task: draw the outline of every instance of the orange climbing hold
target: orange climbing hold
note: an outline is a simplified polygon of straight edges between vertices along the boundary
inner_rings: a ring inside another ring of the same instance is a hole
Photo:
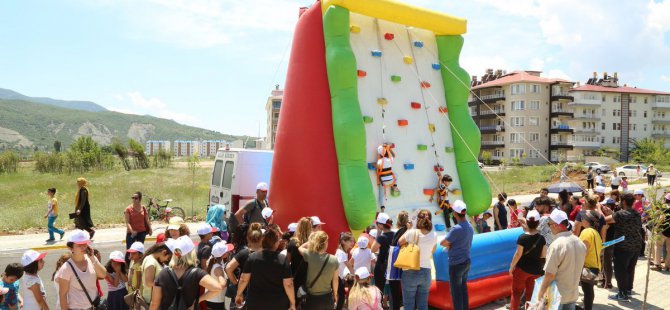
[[[360,77],[365,77],[367,75],[366,71],[362,70],[357,70],[357,76]]]
[[[390,33],[385,33],[384,38],[387,40],[393,40],[394,38],[394,34]]]
[[[442,107],[439,107],[439,112],[442,113],[446,113],[448,112],[448,108],[444,106],[440,106]]]
[[[431,84],[430,83],[426,81],[422,81],[421,83],[421,87],[423,88],[427,88],[426,89],[431,87]]]
[[[396,122],[398,122],[398,126],[402,126],[401,127],[409,125],[408,124],[408,120],[402,119],[401,119]]]
[[[423,191],[424,195],[433,196],[434,194],[434,189],[432,188],[428,188],[430,189],[423,189]]]
[[[414,109],[420,109],[421,107],[421,103],[415,102],[411,102],[411,108]]]

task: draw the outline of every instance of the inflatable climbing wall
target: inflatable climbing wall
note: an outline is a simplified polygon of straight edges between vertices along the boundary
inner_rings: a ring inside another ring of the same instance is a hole
[[[326,224],[324,228],[332,237],[343,231],[358,233],[373,222],[382,203],[393,219],[400,210],[411,212],[418,209],[438,210],[437,204],[428,201],[437,183],[436,169],[453,177],[451,188],[460,190],[450,196],[451,201],[458,199],[465,200],[470,215],[478,214],[489,208],[491,192],[478,166],[477,157],[480,150],[480,134],[468,111],[469,76],[458,64],[466,26],[465,20],[444,14],[410,6],[391,0],[329,0],[301,10],[295,33],[277,134],[271,181],[270,203],[277,211],[277,220],[283,226],[304,216],[318,215]],[[390,191],[380,200],[376,173],[377,147],[385,143],[392,145],[395,157],[392,167],[400,195],[392,195]],[[443,216],[434,216],[435,224],[444,224]],[[338,240],[331,240],[330,250],[334,251]]]

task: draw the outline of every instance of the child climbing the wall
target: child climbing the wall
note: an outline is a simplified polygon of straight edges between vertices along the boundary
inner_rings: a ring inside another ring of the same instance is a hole
[[[435,193],[438,197],[438,206],[440,210],[436,211],[435,215],[444,214],[445,224],[448,230],[451,226],[451,206],[448,197],[448,193],[457,193],[457,189],[450,189],[449,187],[453,180],[452,177],[447,174],[443,176],[438,168],[437,175],[439,180],[435,189]],[[434,195],[432,195],[429,200],[432,203],[434,199]]]
[[[384,209],[386,200],[387,188],[391,188],[391,194],[395,196],[399,195],[399,190],[396,183],[397,180],[392,168],[393,161],[395,154],[392,149],[394,146],[386,143],[378,146],[378,157],[376,170],[377,174],[378,188],[378,201],[380,208]]]

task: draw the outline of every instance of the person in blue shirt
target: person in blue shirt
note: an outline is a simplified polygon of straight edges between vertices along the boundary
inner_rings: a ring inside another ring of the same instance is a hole
[[[474,234],[474,230],[466,218],[466,204],[460,200],[456,200],[452,206],[454,219],[458,223],[448,232],[446,238],[439,244],[448,250],[450,290],[454,310],[463,310],[468,309],[467,275],[470,269],[470,251]]]
[[[221,239],[228,241],[227,223],[225,218],[226,210],[224,205],[217,204],[209,207],[207,213],[206,219],[206,223],[213,227],[215,227],[218,229]]]
[[[22,265],[17,263],[13,263],[6,266],[5,271],[2,275],[2,278],[0,282],[0,287],[4,292],[6,288],[7,292],[4,294],[4,299],[0,305],[0,309],[5,310],[17,310],[21,308],[22,304],[21,296],[19,294],[19,281],[24,273]]]

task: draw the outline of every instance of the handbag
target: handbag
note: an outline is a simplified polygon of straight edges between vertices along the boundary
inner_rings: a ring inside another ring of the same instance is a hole
[[[92,300],[88,292],[80,278],[75,268],[71,263],[70,261],[67,261],[68,264],[72,269],[78,281],[88,300],[90,302],[94,309],[99,310],[107,310],[107,303],[101,300],[101,297],[98,295],[95,300]]]
[[[320,270],[316,276],[310,283],[306,288],[303,284],[298,290],[298,294],[299,302],[303,306],[307,300],[308,294],[309,289],[311,289],[320,277],[328,262],[329,258],[327,256]]]
[[[75,219],[77,216],[76,212],[74,213],[69,213],[68,215],[70,220],[71,219]]]
[[[405,270],[420,270],[420,249],[418,245],[418,230],[414,230],[414,235],[415,237],[413,242],[409,242],[404,246],[400,250],[397,257],[396,261],[394,264],[395,267]]]
[[[144,299],[140,291],[139,290],[135,290],[124,296],[124,302],[128,305],[130,310],[148,310],[149,306]]]
[[[397,261],[398,255],[400,251],[400,247],[396,246],[390,246],[389,252],[388,267],[387,265],[386,276],[387,280],[400,280],[401,278],[402,273],[402,269],[395,267],[394,264]]]

